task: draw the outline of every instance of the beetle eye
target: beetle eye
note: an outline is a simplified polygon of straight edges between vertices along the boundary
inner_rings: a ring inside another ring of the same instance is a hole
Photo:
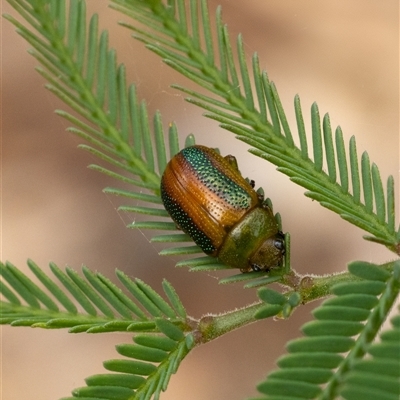
[[[282,238],[278,238],[274,240],[274,246],[279,250],[283,252],[284,252],[285,248],[284,241]]]

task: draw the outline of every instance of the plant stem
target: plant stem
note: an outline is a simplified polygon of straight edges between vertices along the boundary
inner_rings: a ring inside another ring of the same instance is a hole
[[[210,314],[203,317],[199,320],[197,329],[195,332],[195,337],[198,344],[208,342],[217,338],[244,325],[250,324],[256,321],[255,314],[267,304],[263,302],[258,302],[248,306],[225,313],[216,315]],[[283,294],[288,297],[293,293],[298,293],[301,297],[300,304],[304,305],[312,301],[326,297],[332,294],[332,287],[339,283],[360,281],[363,279],[346,272],[336,274],[319,276],[309,275],[301,276],[297,274],[299,285],[294,289]],[[393,272],[393,263],[386,263],[380,267],[390,272]]]
[[[198,343],[206,343],[219,337],[226,333],[234,330],[242,326],[255,322],[257,320],[254,316],[256,312],[264,303],[259,302],[249,306],[226,313],[215,315],[210,314],[205,316],[200,319],[195,337]]]

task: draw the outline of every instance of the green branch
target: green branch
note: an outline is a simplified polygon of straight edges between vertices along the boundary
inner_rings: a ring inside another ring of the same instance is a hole
[[[195,336],[199,343],[206,343],[242,326],[250,324],[260,319],[276,315],[283,317],[288,317],[296,307],[320,299],[333,295],[332,288],[340,284],[348,284],[354,282],[359,282],[364,279],[349,272],[344,272],[338,274],[322,276],[291,276],[287,282],[291,280],[291,284],[295,286],[294,290],[288,291],[282,295],[269,289],[260,289],[259,296],[261,299],[270,298],[263,295],[263,291],[273,292],[272,296],[275,301],[270,300],[267,305],[263,302],[256,303],[236,310],[218,315],[206,315],[200,319]],[[389,263],[379,266],[385,271],[392,273],[395,263]],[[291,299],[297,299],[293,304]],[[369,264],[365,263],[366,268]]]

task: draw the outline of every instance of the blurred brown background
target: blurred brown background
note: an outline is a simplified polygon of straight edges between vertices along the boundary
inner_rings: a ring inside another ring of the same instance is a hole
[[[46,269],[49,261],[79,269],[84,264],[112,278],[115,267],[142,279],[159,290],[163,276],[174,285],[191,315],[198,318],[205,313],[218,313],[251,303],[257,299],[254,290],[243,290],[242,285],[218,286],[217,273],[193,273],[173,267],[177,259],[159,257],[157,253],[161,247],[150,244],[148,232],[127,230],[125,226],[134,216],[116,213],[120,200],[100,192],[115,182],[85,167],[97,160],[75,147],[82,141],[65,131],[69,124],[55,115],[53,110],[64,106],[44,88],[44,80],[33,70],[37,62],[25,52],[29,47],[9,23],[2,20],[2,117],[3,171],[1,260],[8,260],[24,270],[27,257]],[[340,123],[347,142],[351,135],[356,135],[359,153],[367,149],[372,160],[379,165],[384,182],[389,174],[394,174],[398,189],[399,153],[399,5],[397,0],[376,1],[254,0],[243,2],[225,0],[209,4],[213,14],[217,4],[222,4],[224,19],[228,24],[232,35],[243,33],[248,58],[255,50],[259,53],[262,66],[276,84],[293,127],[293,96],[300,94],[307,124],[310,105],[317,100],[322,115],[329,110],[333,128]],[[282,214],[284,229],[292,234],[292,266],[301,273],[329,273],[343,270],[349,261],[357,259],[380,262],[394,258],[390,251],[362,240],[363,232],[303,196],[303,191],[269,165],[247,153],[247,146],[219,128],[216,123],[201,117],[202,111],[186,103],[182,94],[169,88],[170,82],[187,83],[132,38],[128,30],[118,27],[115,21],[128,19],[107,8],[107,1],[88,1],[89,11],[100,13],[100,26],[109,29],[111,46],[117,48],[119,62],[124,62],[129,72],[129,80],[137,83],[140,96],[147,101],[151,112],[160,108],[166,126],[169,121],[176,121],[182,138],[193,132],[199,143],[220,148],[222,154],[235,153],[244,176],[250,176],[272,198],[276,210]],[[103,371],[102,361],[116,356],[113,348],[116,343],[130,342],[130,335],[71,335],[64,331],[48,331],[2,326],[2,396],[3,400],[28,399],[56,399],[68,395],[73,388],[84,385],[83,378]],[[267,320],[244,328],[194,351],[185,361],[162,399],[218,400],[239,399],[256,395],[255,385],[274,367],[276,358],[283,353],[286,341],[299,335],[299,326],[308,319],[315,303],[298,309],[289,321]],[[6,2],[2,2],[4,12],[16,14]]]

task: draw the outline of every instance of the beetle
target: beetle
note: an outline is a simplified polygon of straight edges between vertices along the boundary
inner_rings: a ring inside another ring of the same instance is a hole
[[[161,197],[165,208],[177,226],[190,236],[197,245],[207,254],[218,258],[222,263],[239,269],[243,272],[258,271],[265,271],[281,266],[285,249],[284,237],[270,208],[264,202],[263,196],[254,191],[254,181],[248,182],[239,172],[236,158],[230,155],[224,157],[211,148],[199,145],[194,145],[181,150],[168,163],[161,179]]]

